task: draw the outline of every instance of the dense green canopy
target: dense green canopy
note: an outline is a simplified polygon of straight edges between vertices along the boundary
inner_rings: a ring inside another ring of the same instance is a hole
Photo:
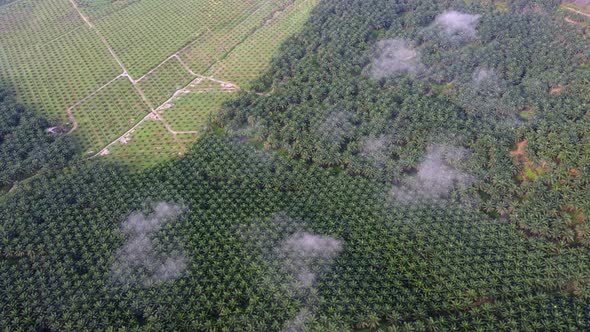
[[[0,328],[12,331],[140,330],[145,331],[343,331],[359,329],[401,331],[489,331],[590,330],[589,173],[590,152],[588,44],[580,28],[563,21],[555,1],[509,1],[505,12],[488,1],[445,1],[325,0],[317,7],[303,31],[286,42],[269,70],[254,84],[258,93],[246,93],[225,105],[216,128],[202,137],[182,159],[139,172],[94,160],[56,172],[42,172],[0,199]],[[67,143],[40,130],[48,123],[25,127],[54,146]],[[29,114],[17,106],[16,114]],[[36,167],[12,180],[42,168]]]
[[[0,89],[0,189],[4,187],[10,188],[14,182],[21,180],[41,170],[60,168],[74,156],[76,151],[71,138],[60,135],[64,129],[52,126],[48,120],[27,109],[16,102],[8,89]]]

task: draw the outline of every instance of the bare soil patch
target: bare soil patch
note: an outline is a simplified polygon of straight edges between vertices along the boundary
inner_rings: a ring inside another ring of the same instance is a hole
[[[563,89],[563,87],[559,85],[555,86],[554,86],[550,88],[550,94],[555,94],[560,93]]]
[[[516,144],[517,149],[513,151],[510,152],[511,155],[516,157],[520,157],[524,156],[524,158],[526,158],[525,151],[524,152],[525,147],[528,143],[527,139],[517,143]]]
[[[525,148],[528,143],[527,139],[516,143],[516,150],[510,151],[510,155],[517,158],[524,168],[519,172],[518,177],[521,181],[530,180],[535,180],[537,177],[545,172],[547,166],[545,162],[536,163],[531,161],[525,152]]]

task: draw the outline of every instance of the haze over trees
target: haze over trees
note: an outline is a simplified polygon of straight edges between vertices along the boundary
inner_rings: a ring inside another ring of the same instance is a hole
[[[428,163],[428,147],[440,143],[468,150],[470,155],[456,170],[471,175],[470,186],[463,186],[470,203],[491,214],[506,217],[519,209],[523,199],[532,199],[543,205],[552,204],[555,211],[573,203],[582,211],[588,211],[588,201],[581,192],[587,188],[586,176],[573,177],[571,170],[582,173],[587,171],[587,153],[558,151],[563,140],[547,140],[547,134],[560,135],[573,130],[570,139],[584,147],[587,134],[588,123],[587,110],[588,89],[580,89],[587,81],[587,41],[577,27],[554,15],[557,2],[508,2],[509,10],[498,10],[491,4],[480,2],[408,1],[397,3],[374,1],[362,6],[349,3],[323,3],[304,31],[283,45],[283,51],[269,71],[259,79],[257,86],[260,91],[274,91],[268,98],[249,93],[228,104],[220,120],[229,130],[238,133],[245,128],[255,131],[254,136],[272,148],[280,149],[291,156],[326,166],[338,166],[350,173],[370,177],[393,185],[392,194],[414,197],[405,190],[416,172],[420,178],[420,163]],[[553,227],[553,221],[546,221],[533,227],[521,225],[532,233],[572,242],[586,237],[585,226]],[[567,187],[573,194],[555,195],[555,203],[547,203],[546,197],[526,194],[530,190],[555,193],[549,186],[557,181],[582,181]],[[528,150],[533,146],[556,145],[550,154],[546,150],[532,160],[511,156],[508,152],[525,139],[527,156],[538,152]],[[346,122],[325,121],[335,114],[347,114]],[[320,139],[343,131],[347,134],[340,139]],[[563,212],[553,212],[551,220],[562,220]],[[543,130],[545,138],[537,136]]]
[[[444,1],[324,0],[317,6],[303,30],[286,41],[267,72],[251,85],[255,88],[226,103],[215,123],[181,158],[147,169],[133,171],[109,162],[95,160],[39,174],[0,197],[0,328],[8,330],[303,331],[389,330],[394,331],[590,331],[590,175],[590,140],[588,43],[581,27],[566,22],[558,11],[559,1]],[[25,130],[36,146],[67,144],[67,140],[41,131],[48,123],[37,120]],[[34,118],[21,110],[11,113],[18,118]]]

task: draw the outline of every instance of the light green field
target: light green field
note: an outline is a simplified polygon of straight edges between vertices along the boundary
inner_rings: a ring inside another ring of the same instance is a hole
[[[306,0],[295,2],[295,4],[278,13],[262,27],[253,34],[244,42],[240,44],[225,58],[212,66],[207,74],[222,80],[234,82],[243,88],[247,88],[249,82],[258,77],[263,70],[266,69],[273,56],[277,51],[281,43],[275,41],[283,41],[289,36],[300,30],[312,10],[320,0]]]
[[[4,1],[0,6],[0,81],[14,88],[20,101],[52,119],[78,126],[69,134],[76,136],[86,156],[101,151],[109,158],[140,166],[151,165],[182,153],[206,128],[209,120],[238,89],[247,89],[248,83],[269,65],[271,59],[285,38],[299,30],[319,0],[20,0],[11,2]],[[161,115],[161,120],[155,119],[141,120],[154,109]],[[189,86],[200,74],[209,77]],[[121,136],[137,124],[136,128],[121,140]]]
[[[210,117],[221,109],[223,102],[233,97],[232,89],[225,88],[219,83],[206,79],[201,82],[190,86],[190,93],[182,95],[171,103],[169,107],[159,111],[162,121],[157,121],[150,119],[145,121],[130,134],[124,143],[118,142],[108,149],[109,153],[107,158],[120,161],[134,167],[151,166],[165,160],[178,156],[186,151],[187,147],[206,131]],[[163,121],[170,125],[171,132],[166,129]]]
[[[148,119],[141,124],[134,132],[129,135],[127,143],[118,142],[109,148],[109,154],[101,158],[124,164],[134,168],[148,167],[179,156],[184,152],[183,148],[166,129],[163,123],[159,121]]]
[[[85,153],[96,153],[103,147],[115,140],[145,116],[150,110],[133,88],[130,82],[124,78],[119,78],[113,83],[79,106],[73,109],[73,113],[78,123],[79,127],[73,133],[78,139]]]
[[[232,92],[222,91],[219,85],[208,88],[202,85],[196,87],[199,91],[184,95],[174,101],[173,106],[160,112],[162,116],[171,126],[174,131],[196,131],[201,132],[205,130],[209,119],[212,115],[217,113],[221,108],[223,102],[233,97]]]
[[[67,121],[66,108],[87,95],[120,73],[120,69],[96,36],[73,11],[67,0],[20,0],[0,7],[0,69],[3,80],[16,91],[20,101],[26,105],[33,107],[49,118]]]
[[[275,0],[271,1],[260,1],[255,10],[245,15],[240,21],[230,25],[222,26],[215,30],[209,29],[204,33],[198,37],[197,41],[185,48],[180,54],[183,60],[190,66],[193,71],[202,73],[217,61],[226,55],[264,24],[268,20],[278,11],[279,11],[289,4],[289,0]]]
[[[171,59],[155,70],[149,75],[138,83],[138,87],[142,90],[152,105],[160,105],[170,98],[176,90],[180,89],[192,81],[195,77],[185,70],[181,65],[177,59]]]
[[[105,36],[124,63],[133,77],[140,77],[167,57],[188,45],[197,37],[210,29],[215,30],[219,27],[233,24],[256,9],[256,4],[262,1],[248,0],[227,0],[221,1],[199,0],[145,0],[134,2],[108,15],[101,18],[95,23],[100,32]]]

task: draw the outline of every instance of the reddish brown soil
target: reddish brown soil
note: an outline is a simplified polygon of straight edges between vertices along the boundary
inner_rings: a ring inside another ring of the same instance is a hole
[[[528,141],[526,140],[522,140],[524,141],[518,142],[516,143],[517,149],[513,151],[510,152],[511,155],[515,157],[522,157],[527,158],[524,150],[526,145],[528,144]]]
[[[512,151],[510,151],[510,155],[517,158],[524,167],[529,169],[538,174],[542,170],[547,170],[547,166],[546,162],[542,161],[539,163],[535,163],[530,160],[525,152],[525,148],[528,143],[527,139],[516,143],[517,149]],[[525,174],[524,169],[519,172],[519,177],[524,180],[529,179]]]

